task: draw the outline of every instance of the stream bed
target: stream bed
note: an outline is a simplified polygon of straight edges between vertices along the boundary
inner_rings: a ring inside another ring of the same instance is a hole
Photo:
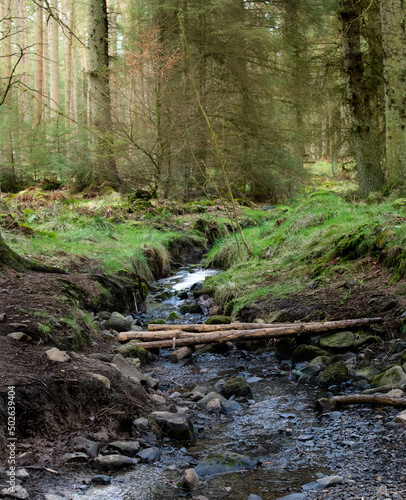
[[[388,464],[400,474],[406,474],[405,461],[397,457],[396,446],[398,438],[390,424],[396,412],[390,409],[383,411],[371,408],[351,409],[320,415],[314,410],[314,401],[329,394],[327,390],[312,384],[299,384],[289,362],[280,363],[273,355],[272,350],[247,351],[235,348],[222,352],[207,352],[196,354],[178,364],[172,364],[165,360],[170,350],[162,350],[160,359],[142,369],[160,379],[160,390],[178,405],[183,392],[191,391],[195,386],[206,386],[219,392],[226,379],[242,375],[252,388],[252,397],[240,401],[241,409],[231,414],[210,412],[196,404],[189,405],[196,431],[196,439],[188,443],[165,440],[159,444],[161,451],[160,459],[152,464],[140,464],[128,471],[114,474],[110,485],[93,487],[73,496],[74,500],[174,500],[202,495],[211,500],[247,500],[250,494],[257,495],[263,500],[275,500],[290,494],[305,491],[306,498],[364,498],[363,494],[356,494],[365,487],[370,493],[369,499],[382,497],[372,495],[383,485],[390,493],[391,471],[386,469]],[[200,269],[182,269],[176,275],[153,284],[153,295],[148,299],[146,317],[164,318],[190,299],[189,288],[202,280],[208,272]],[[230,452],[246,456],[256,464],[253,469],[205,477],[192,493],[182,489],[177,485],[185,469],[192,468],[210,456],[221,456]],[[334,496],[314,493],[316,479],[340,473],[347,492]],[[180,318],[179,322],[197,322],[205,319],[202,315],[195,314]],[[386,498],[406,498],[395,494]],[[348,489],[356,493],[350,495]]]

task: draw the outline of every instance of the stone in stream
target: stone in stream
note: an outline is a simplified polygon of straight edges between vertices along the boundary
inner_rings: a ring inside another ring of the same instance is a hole
[[[135,465],[137,462],[137,460],[126,456],[120,455],[109,455],[105,456],[99,455],[93,459],[91,463],[93,467],[102,472],[117,471]]]
[[[252,392],[251,388],[243,376],[238,376],[231,379],[227,380],[223,387],[222,391],[225,397],[230,398],[233,394],[237,397],[245,397],[252,398]]]
[[[262,497],[259,496],[254,494],[250,494],[247,500],[262,500]]]
[[[318,384],[325,386],[329,386],[335,384],[339,384],[346,381],[350,379],[349,371],[346,365],[341,362],[337,362],[339,363],[334,363],[330,365],[324,370],[320,374],[318,377]]]
[[[122,455],[130,457],[135,457],[140,449],[140,445],[139,441],[115,441],[108,444],[106,448],[108,450],[116,450]]]
[[[141,384],[149,386],[153,389],[157,388],[159,384],[158,380],[152,377],[144,375],[136,366],[130,363],[120,354],[116,354],[113,359],[112,363],[120,372],[124,376],[138,380]]]
[[[161,453],[160,449],[156,447],[151,447],[143,450],[137,453],[137,456],[141,462],[147,463],[151,463],[155,461],[159,460]]]
[[[283,497],[278,498],[277,500],[303,500],[305,499],[307,495],[304,493],[294,493]]]
[[[211,400],[218,399],[220,400],[222,410],[225,414],[229,414],[242,409],[242,406],[238,402],[234,401],[230,401],[222,396],[215,392],[211,392],[204,397],[204,398],[199,401],[199,404],[207,405]]]
[[[96,457],[98,454],[99,447],[98,443],[87,439],[84,437],[80,436],[76,436],[71,440],[75,447],[78,451],[83,451],[89,455],[91,457]]]
[[[398,388],[406,384],[406,374],[404,370],[399,366],[394,366],[388,370],[378,375],[373,379],[371,384],[372,388],[376,388],[384,386],[390,386],[393,388]]]
[[[330,487],[335,485],[340,484],[343,482],[343,477],[342,477],[338,475],[329,475],[331,476],[326,476],[315,481],[318,483],[324,488]]]
[[[249,458],[245,456],[229,452],[219,453],[209,456],[195,467],[195,471],[200,478],[206,478],[214,475],[234,472],[253,469],[256,467],[257,463]]]
[[[102,485],[106,485],[111,483],[111,477],[106,475],[95,475],[97,476],[93,476],[90,481],[92,483],[90,484]]]
[[[129,331],[131,327],[132,321],[131,319],[128,319],[121,314],[117,312],[113,312],[110,317],[107,321],[108,327],[119,332],[122,332]]]
[[[180,486],[183,488],[190,490],[194,489],[199,486],[200,482],[199,477],[194,469],[186,469],[181,479],[180,480]]]
[[[295,349],[292,355],[292,363],[295,364],[305,361],[309,361],[313,359],[318,356],[327,356],[330,354],[326,351],[317,346],[311,345],[302,344]]]
[[[159,432],[162,432],[170,438],[178,440],[188,440],[192,438],[194,434],[193,424],[189,416],[184,413],[179,413],[161,412],[152,412],[149,416],[150,422],[157,426]]]
[[[355,336],[352,332],[348,331],[342,331],[336,333],[324,336],[320,338],[320,347],[327,349],[346,349],[353,346],[355,341]]]
[[[145,418],[141,417],[136,419],[132,422],[132,426],[136,429],[140,431],[148,430],[149,428],[149,423],[147,418]]]

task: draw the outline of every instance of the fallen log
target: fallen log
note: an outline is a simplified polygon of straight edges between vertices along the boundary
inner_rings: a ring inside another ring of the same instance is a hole
[[[190,332],[202,333],[207,332],[217,332],[233,330],[257,330],[267,328],[275,328],[305,325],[319,325],[323,323],[334,323],[341,325],[334,328],[338,329],[365,326],[373,322],[381,322],[384,318],[378,317],[376,318],[365,318],[324,322],[294,323],[272,323],[268,324],[264,323],[236,323],[212,325],[200,324],[173,324],[169,325],[165,324],[152,324],[148,325],[148,331],[153,332],[158,332],[176,330],[180,330]]]
[[[364,394],[357,394],[353,395],[335,396],[329,399],[323,398],[319,399],[316,403],[316,407],[323,412],[328,412],[333,410],[340,405],[362,404],[369,405],[371,404],[376,405],[385,405],[399,407],[406,407],[406,398],[390,396],[386,394],[372,394],[368,395]]]
[[[190,332],[186,332],[182,330],[174,329],[174,330],[155,332],[135,332],[131,331],[119,333],[117,340],[120,342],[127,342],[125,341],[136,339],[148,341],[156,340],[171,339],[174,337],[177,338],[188,338],[194,335],[194,334]]]
[[[183,359],[189,356],[195,352],[205,348],[208,347],[205,345],[198,345],[190,347],[186,346],[185,346],[172,352],[169,356],[168,358],[171,363],[177,363],[181,361]]]
[[[353,327],[367,326],[373,322],[382,321],[382,318],[362,318],[359,319],[310,323],[292,324],[288,326],[281,326],[269,328],[265,328],[244,330],[231,330],[223,332],[209,333],[204,333],[193,335],[187,338],[176,338],[172,335],[171,339],[146,342],[142,342],[142,347],[149,348],[160,348],[164,347],[192,345],[207,343],[213,343],[231,341],[238,339],[245,340],[275,338],[287,336],[294,336],[313,335],[316,333]]]

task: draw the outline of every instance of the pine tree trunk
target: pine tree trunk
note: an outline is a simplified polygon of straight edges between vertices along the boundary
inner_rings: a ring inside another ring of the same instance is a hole
[[[98,183],[105,182],[114,187],[119,187],[119,178],[113,151],[112,122],[109,80],[108,30],[108,24],[106,0],[89,0],[88,20],[89,24],[89,73],[91,88],[91,108],[92,123],[97,139],[96,153],[97,159],[97,169],[94,173]]]
[[[35,49],[36,55],[35,59],[34,80],[34,88],[35,92],[33,118],[34,124],[37,128],[41,122],[43,106],[43,17],[42,0],[38,0],[38,4],[36,8],[36,40]]]
[[[340,0],[340,14],[342,26],[342,45],[346,75],[346,87],[352,127],[352,137],[355,149],[360,195],[366,197],[371,192],[380,190],[384,183],[384,177],[380,162],[380,144],[378,135],[372,126],[373,120],[373,112],[365,76],[363,56],[361,48],[360,23],[362,22],[362,9],[358,0]]]
[[[380,5],[382,40],[384,52],[385,105],[386,131],[386,157],[389,176],[402,181],[406,180],[406,87],[405,83],[406,67],[406,42],[405,9],[404,0],[381,0]]]
[[[54,18],[50,18],[49,22],[50,24],[50,96],[51,118],[55,118],[59,115],[61,102],[60,81],[59,52],[59,23]],[[57,0],[51,0],[52,11],[57,12],[58,4]]]

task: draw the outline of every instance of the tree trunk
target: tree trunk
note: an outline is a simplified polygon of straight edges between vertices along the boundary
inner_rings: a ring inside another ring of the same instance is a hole
[[[406,179],[406,87],[405,83],[406,67],[406,43],[405,10],[404,0],[381,0],[380,5],[382,39],[384,54],[385,107],[386,129],[386,157],[389,176],[402,181]]]
[[[318,409],[324,412],[329,412],[335,409],[339,405],[363,404],[368,405],[372,404],[379,405],[386,405],[398,407],[406,407],[406,398],[389,396],[385,394],[376,394],[372,395],[360,394],[352,394],[354,395],[335,396],[329,399],[322,398],[317,401],[316,406]]]
[[[106,0],[90,0],[88,12],[89,32],[89,76],[91,87],[91,108],[92,124],[97,137],[96,146],[97,168],[94,173],[98,183],[106,182],[115,188],[119,188],[119,178],[113,152],[112,121],[109,81],[108,29],[107,11]]]
[[[38,127],[41,122],[43,103],[43,15],[42,0],[38,0],[38,4],[36,7],[36,39],[35,50],[36,54],[35,58],[34,81],[34,88],[35,92],[34,99],[34,107],[33,116],[34,126]]]
[[[352,137],[355,149],[360,194],[366,198],[370,192],[377,191],[383,187],[384,177],[380,162],[380,145],[378,134],[372,127],[373,115],[369,92],[365,76],[363,56],[361,45],[360,27],[362,22],[362,8],[358,0],[340,0],[340,15],[342,26],[342,46],[346,76],[346,89],[352,125]]]
[[[49,31],[50,37],[50,96],[51,118],[55,118],[59,116],[61,100],[60,83],[59,53],[59,24],[56,19],[51,17],[49,21],[50,25]],[[52,0],[51,3],[52,10],[57,14],[58,4],[57,0]]]

